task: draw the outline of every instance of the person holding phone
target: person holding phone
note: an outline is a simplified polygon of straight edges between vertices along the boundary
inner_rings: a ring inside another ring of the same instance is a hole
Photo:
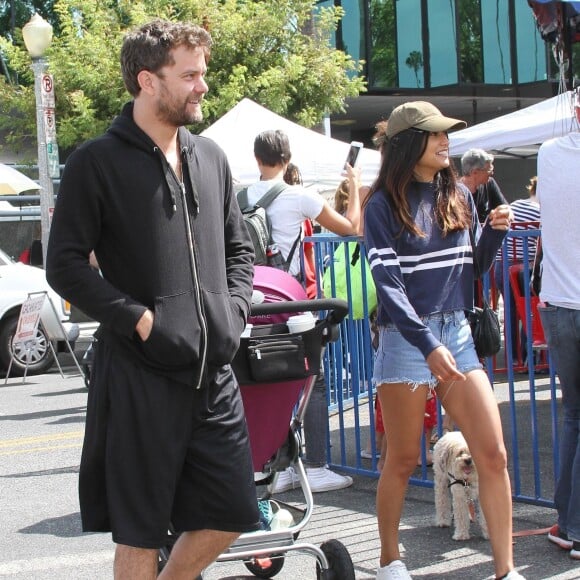
[[[360,170],[347,165],[346,173],[351,183],[353,192],[350,206],[344,216],[335,211],[322,196],[299,185],[288,186],[268,207],[267,213],[272,229],[272,239],[286,260],[294,240],[301,231],[304,220],[309,219],[315,220],[323,227],[339,235],[356,235],[359,230],[361,209],[359,200]],[[304,430],[306,445],[305,467],[311,489],[315,493],[345,488],[352,485],[352,478],[331,471],[326,465],[328,411],[324,376],[322,371],[317,378],[304,419]],[[287,134],[280,130],[267,130],[256,136],[254,143],[254,153],[261,176],[260,180],[248,188],[248,204],[253,205],[275,184],[283,180],[291,159],[291,150]],[[298,477],[291,467],[280,474],[274,492],[280,493],[298,486]],[[299,255],[296,251],[288,272],[295,276],[301,276]]]

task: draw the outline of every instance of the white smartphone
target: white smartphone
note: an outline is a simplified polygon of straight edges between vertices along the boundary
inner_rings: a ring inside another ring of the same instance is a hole
[[[355,167],[360,152],[363,147],[363,142],[351,141],[349,149],[344,167],[346,170],[346,164],[350,164],[353,167]]]

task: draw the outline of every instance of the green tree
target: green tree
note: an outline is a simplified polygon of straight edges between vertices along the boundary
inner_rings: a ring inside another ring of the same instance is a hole
[[[0,35],[12,37],[16,28],[20,28],[29,20],[30,16],[33,12],[37,12],[46,19],[54,24],[52,19],[54,0],[0,0]]]
[[[277,113],[308,127],[320,123],[325,113],[342,112],[346,98],[356,96],[365,89],[365,82],[359,75],[362,65],[330,45],[330,38],[344,12],[339,8],[323,8],[315,10],[313,0],[279,0],[273,3],[253,0],[110,0],[56,0],[53,15],[58,29],[47,55],[50,71],[55,80],[57,130],[60,149],[69,149],[104,131],[129,96],[123,87],[118,60],[122,39],[126,31],[155,17],[198,22],[211,32],[214,42],[207,79],[210,89],[204,104],[205,121],[199,130],[215,121],[244,97],[249,97]],[[0,76],[0,129],[7,131],[7,142],[15,146],[35,134],[34,93],[30,59],[22,43],[21,31],[16,29],[14,42],[0,36],[0,49],[10,70],[18,75],[18,84]]]

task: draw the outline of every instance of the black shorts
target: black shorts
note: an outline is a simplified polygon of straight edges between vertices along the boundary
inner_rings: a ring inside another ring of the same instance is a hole
[[[217,370],[199,390],[148,371],[118,354],[102,340],[98,343],[88,400],[86,428],[80,470],[79,491],[83,531],[112,532],[114,542],[135,547],[159,548],[164,545],[170,521],[177,532],[204,529],[239,532],[259,530],[259,516],[248,435],[239,388],[229,365]]]

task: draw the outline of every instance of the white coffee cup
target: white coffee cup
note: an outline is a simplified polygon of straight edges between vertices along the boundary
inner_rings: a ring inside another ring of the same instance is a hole
[[[288,327],[290,333],[301,333],[314,328],[316,320],[312,314],[313,313],[304,313],[306,314],[297,315],[289,317],[286,323]]]

